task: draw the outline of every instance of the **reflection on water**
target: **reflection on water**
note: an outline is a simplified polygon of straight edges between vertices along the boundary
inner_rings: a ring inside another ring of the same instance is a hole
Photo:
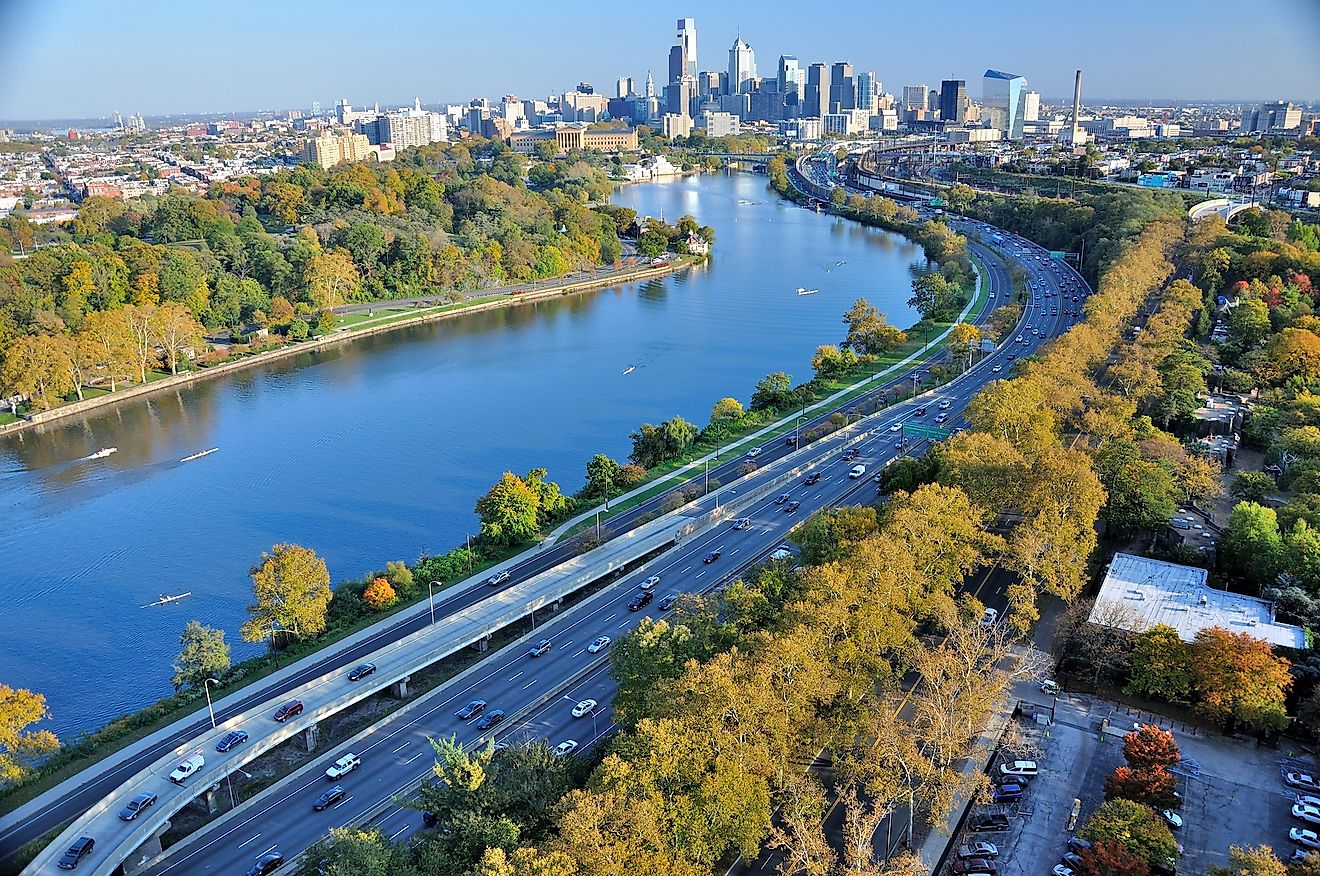
[[[690,211],[717,231],[716,256],[702,269],[642,283],[457,317],[279,361],[0,439],[0,598],[8,609],[0,634],[0,681],[46,693],[56,731],[66,736],[166,694],[180,631],[190,618],[226,629],[235,658],[251,652],[237,636],[249,595],[248,567],[275,542],[305,543],[325,556],[336,579],[363,574],[391,560],[447,549],[478,529],[472,505],[501,472],[543,466],[569,491],[580,487],[584,463],[597,451],[626,458],[631,428],[677,415],[704,424],[715,401],[730,394],[746,399],[760,376],[780,368],[804,380],[816,345],[842,339],[841,314],[859,294],[868,297],[898,325],[909,324],[909,266],[922,260],[919,249],[898,238],[779,202],[767,192],[764,177],[741,174],[629,187],[617,193],[616,203],[672,220]],[[194,593],[173,605],[141,608],[162,593]],[[219,452],[184,464],[183,457],[214,446]],[[119,449],[105,459],[84,459],[103,446]],[[810,298],[795,295],[798,285],[821,290]]]

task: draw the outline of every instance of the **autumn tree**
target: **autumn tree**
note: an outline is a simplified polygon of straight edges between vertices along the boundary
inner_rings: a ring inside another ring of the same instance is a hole
[[[338,248],[317,253],[309,260],[303,279],[311,302],[317,309],[337,307],[355,296],[361,283],[361,278],[350,254],[345,249]]]
[[[229,649],[224,640],[224,631],[206,626],[194,620],[187,623],[180,637],[180,651],[174,662],[172,683],[176,691],[203,683],[208,678],[219,678],[230,669],[231,662]]]
[[[273,639],[275,630],[287,630],[299,638],[316,635],[325,629],[329,603],[333,597],[329,574],[324,560],[309,549],[293,544],[282,543],[274,546],[269,553],[263,552],[261,565],[251,568],[256,601],[246,608],[251,618],[242,625],[243,641],[254,643]]]
[[[966,323],[958,323],[951,328],[948,337],[948,342],[951,350],[956,354],[965,357],[967,368],[971,365],[976,347],[982,336],[981,331],[977,326]]]
[[[1296,869],[1291,869],[1278,859],[1271,847],[1263,844],[1255,847],[1230,846],[1228,851],[1229,863],[1224,866],[1210,867],[1207,871],[1208,876],[1304,876],[1303,872]],[[1307,861],[1320,861],[1320,856],[1312,854]],[[1312,868],[1308,873],[1314,873],[1316,869]]]
[[[1178,802],[1176,777],[1162,766],[1134,768],[1126,766],[1118,766],[1106,779],[1104,793],[1106,799],[1122,798],[1139,802],[1160,809],[1176,806]]]
[[[156,351],[155,328],[158,323],[156,304],[130,304],[121,309],[130,340],[133,362],[137,369],[140,383],[144,385],[147,381],[147,371],[158,361]]]
[[[117,384],[126,378],[136,365],[132,331],[125,317],[123,308],[109,311],[95,311],[87,315],[78,342],[90,351],[89,357],[95,370],[109,380],[112,393],[117,389]]]
[[[1085,876],[1147,876],[1150,871],[1149,864],[1131,853],[1121,842],[1113,839],[1102,839],[1078,853],[1081,863],[1078,869]]]
[[[75,389],[72,342],[66,337],[59,335],[24,335],[15,339],[4,352],[3,363],[0,367],[0,386],[6,393],[20,395],[29,399],[32,408],[39,411],[46,410],[60,403],[66,395]]]
[[[391,606],[397,602],[397,596],[394,589],[385,577],[375,577],[363,592],[363,599],[372,609],[382,610]]]
[[[1171,768],[1181,761],[1181,753],[1172,733],[1154,725],[1146,724],[1124,736],[1124,756],[1129,766],[1135,769],[1160,768]]]
[[[541,516],[542,498],[534,486],[512,472],[505,472],[494,486],[477,501],[475,510],[481,520],[482,538],[494,544],[509,545],[530,541],[538,532]]]
[[[1177,854],[1176,843],[1168,826],[1154,810],[1145,805],[1131,800],[1119,798],[1105,801],[1097,808],[1079,834],[1090,841],[1109,840],[1121,845],[1134,857],[1148,864],[1165,864]]]
[[[1280,729],[1287,724],[1285,696],[1293,681],[1288,660],[1273,654],[1270,644],[1247,633],[1233,633],[1218,626],[1199,632],[1191,646],[1190,653],[1193,686],[1198,696],[1196,708],[1212,720],[1224,723],[1235,721],[1268,729]]]
[[[60,743],[50,730],[33,730],[29,728],[48,717],[44,696],[24,689],[15,689],[0,683],[0,787],[14,783],[24,778],[35,764],[59,749]]]
[[[178,302],[164,302],[156,309],[150,328],[151,334],[156,343],[163,349],[165,360],[172,374],[177,374],[180,357],[187,357],[189,353],[199,352],[204,342],[204,329],[188,309]]]
[[[907,338],[903,332],[887,323],[885,315],[881,313],[864,298],[858,298],[850,309],[844,314],[843,321],[847,327],[847,333],[841,347],[850,349],[858,355],[880,355],[905,342]]]

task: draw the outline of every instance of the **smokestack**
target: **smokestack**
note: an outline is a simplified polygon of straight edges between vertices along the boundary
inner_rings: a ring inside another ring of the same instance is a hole
[[[1072,116],[1071,145],[1075,146],[1078,142],[1081,89],[1082,72],[1079,68],[1075,75],[1075,83]]]

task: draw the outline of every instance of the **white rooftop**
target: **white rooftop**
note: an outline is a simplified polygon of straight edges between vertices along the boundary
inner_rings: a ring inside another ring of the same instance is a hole
[[[1244,632],[1277,646],[1301,649],[1306,646],[1303,628],[1276,621],[1272,602],[1207,587],[1207,570],[1121,553],[1114,556],[1089,618],[1089,622],[1140,632],[1158,624],[1166,625],[1177,630],[1181,639],[1190,642],[1204,629],[1220,627],[1235,633]]]

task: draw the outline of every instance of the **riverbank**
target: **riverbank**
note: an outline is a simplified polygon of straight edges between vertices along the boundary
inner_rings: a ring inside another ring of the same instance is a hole
[[[52,422],[165,390],[178,388],[208,378],[230,374],[251,367],[397,330],[451,317],[556,298],[588,291],[658,278],[688,267],[694,262],[684,257],[678,257],[660,266],[647,266],[605,277],[581,279],[516,294],[504,294],[422,309],[413,314],[379,317],[366,324],[350,326],[323,336],[270,349],[231,361],[153,380],[115,391],[68,403],[9,422],[0,422],[0,436],[27,430]],[[377,304],[384,311],[395,302],[382,301]]]

